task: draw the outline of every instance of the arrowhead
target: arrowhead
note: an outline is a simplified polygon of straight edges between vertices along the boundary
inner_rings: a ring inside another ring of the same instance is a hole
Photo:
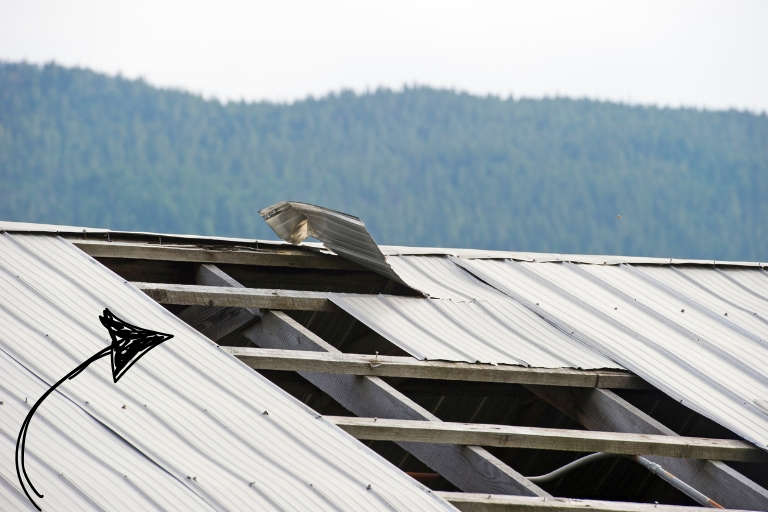
[[[173,335],[149,330],[128,323],[117,317],[106,308],[99,318],[101,322],[108,330],[112,341],[112,347],[111,355],[113,379],[115,384],[129,368],[151,349],[173,337]]]

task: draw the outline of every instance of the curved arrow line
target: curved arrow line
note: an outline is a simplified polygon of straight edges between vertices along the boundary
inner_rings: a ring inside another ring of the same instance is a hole
[[[34,493],[40,498],[43,498],[43,494],[39,493],[31,481],[26,471],[25,464],[25,447],[28,428],[33,415],[44,400],[61,384],[65,381],[73,378],[79,374],[88,366],[95,361],[99,359],[110,355],[112,348],[106,347],[95,354],[81,364],[68,374],[61,379],[50,388],[41,396],[30,410],[25,419],[22,425],[16,445],[16,472],[25,494],[39,512],[41,509],[30,495],[26,488],[24,481],[25,480]],[[22,473],[24,477],[22,480]]]
[[[115,385],[127,370],[151,349],[174,337],[173,335],[149,330],[127,323],[113,314],[109,309],[105,308],[103,314],[99,319],[103,326],[108,330],[112,342],[110,346],[99,351],[82,363],[47,390],[37,401],[28,413],[23,423],[17,439],[15,458],[17,476],[24,492],[32,504],[41,512],[41,509],[30,495],[25,484],[25,481],[38,498],[44,497],[33,485],[27,473],[25,465],[25,455],[26,439],[31,418],[42,403],[57,387],[67,380],[73,379],[92,363],[111,354],[112,375]]]

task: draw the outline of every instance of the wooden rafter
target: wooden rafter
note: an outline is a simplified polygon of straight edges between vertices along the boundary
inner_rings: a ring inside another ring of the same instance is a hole
[[[422,361],[412,357],[382,356],[289,350],[261,349],[242,347],[221,347],[254,369],[304,371],[386,377],[413,378],[483,382],[565,386],[634,389],[647,389],[651,388],[643,380],[629,372],[534,368],[506,365],[497,365],[439,361]]]
[[[265,266],[274,266],[313,269],[366,271],[363,267],[337,256],[288,247],[284,249],[210,248],[201,247],[194,245],[167,245],[140,243],[112,242],[97,240],[72,240],[73,244],[91,256],[97,258],[118,258],[197,263],[230,264]]]
[[[148,283],[134,282],[132,284],[161,304],[168,304],[198,306],[256,308],[283,310],[327,311],[338,311],[337,307],[320,292],[273,289],[235,288],[212,286]]]
[[[768,462],[768,453],[744,441],[673,436],[591,431],[467,423],[459,423],[327,416],[326,420],[340,427],[356,438],[370,440],[444,443],[512,448],[543,449],[582,452],[602,452],[626,455],[654,455],[670,457],[707,459],[750,462]]]

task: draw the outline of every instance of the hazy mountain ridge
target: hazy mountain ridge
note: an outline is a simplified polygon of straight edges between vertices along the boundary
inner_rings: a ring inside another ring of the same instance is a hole
[[[507,100],[422,88],[357,95],[347,92],[285,105],[265,103],[219,103],[182,92],[156,89],[142,82],[109,77],[85,70],[8,63],[0,65],[0,219],[130,229],[272,238],[271,232],[258,215],[258,209],[286,198],[328,206],[363,218],[379,243],[564,252],[581,252],[768,261],[768,116],[748,113],[663,109],[570,99]]]

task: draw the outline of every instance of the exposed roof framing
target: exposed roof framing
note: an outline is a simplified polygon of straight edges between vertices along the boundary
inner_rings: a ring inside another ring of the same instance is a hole
[[[670,446],[672,452],[679,456],[692,456],[691,453],[686,453],[681,450],[681,446],[686,446],[690,451],[692,445],[696,445],[696,442],[680,445],[679,440],[670,441],[670,439],[664,436],[658,436],[655,438],[660,444],[651,449],[646,445],[641,451],[638,445],[634,445],[634,450],[632,447],[632,442],[638,442],[637,436],[631,436],[619,440],[615,439],[609,440],[610,434],[601,433],[597,433],[593,439],[589,435],[578,431],[565,432],[565,437],[566,445],[569,441],[571,449],[578,450],[583,450],[587,449],[609,451],[621,451],[621,453],[635,453],[640,452],[666,455],[670,455]],[[388,429],[380,427],[386,423],[385,420],[378,420],[379,426],[373,428],[379,433],[372,435],[368,434],[359,437],[372,437],[376,439],[387,439],[403,441],[418,441],[426,439],[430,439],[434,442],[439,442],[476,443],[481,444],[476,440],[473,441],[466,438],[461,439],[461,436],[468,434],[465,432],[448,432],[448,436],[453,435],[455,438],[435,436],[435,432],[446,433],[445,429],[440,428],[445,424],[430,422],[412,422],[416,423],[431,424],[436,426],[427,430],[426,437],[419,437],[417,433],[415,438],[411,437],[397,437],[403,435],[403,430],[400,425],[395,428]],[[384,356],[361,356],[334,354],[322,355],[316,353],[314,354],[303,354],[304,357],[294,358],[303,362],[298,364],[307,364],[310,360],[312,365],[323,364],[330,360],[338,361],[342,364],[349,364],[353,359],[352,366],[357,366],[361,369],[366,368],[366,372],[387,366],[387,364],[381,364],[385,361]],[[552,438],[547,439],[538,432],[530,432],[533,444],[529,447],[544,447],[553,448]],[[766,456],[763,452],[746,443],[741,443],[737,441],[737,445],[741,449],[751,450],[751,454],[744,457],[753,457],[753,460],[761,460]],[[283,369],[287,369],[291,363],[279,359],[283,356],[291,356],[281,351],[276,351],[269,355],[278,357],[271,359],[272,363]],[[356,422],[355,428],[360,429],[360,422],[365,422],[366,419],[342,419],[338,419],[340,425],[350,425]],[[253,354],[261,353],[267,355],[262,351],[251,349],[239,349],[233,348],[229,350],[236,353],[240,351],[242,355],[248,353]],[[715,454],[711,452],[708,456],[703,452],[697,452],[696,456],[705,456],[715,458],[731,458],[731,455],[725,456],[721,453]],[[507,427],[491,426],[491,432],[487,433],[493,437],[499,438],[498,431],[500,427],[502,431]],[[699,440],[697,448],[702,448],[701,443],[705,444],[710,443],[715,445],[722,444],[723,441],[713,440]],[[492,441],[488,443],[504,446],[504,442],[509,443],[509,436],[502,435],[501,438],[505,440],[501,443]],[[583,444],[585,438],[589,438],[593,442],[597,443],[594,447]],[[627,443],[620,448],[610,447],[611,442]],[[311,367],[297,367],[293,369],[311,370],[318,371],[317,366]],[[272,336],[263,336],[264,339],[275,339],[274,333],[270,333]],[[419,429],[409,429],[409,435],[413,435]],[[407,360],[410,358],[392,358],[392,362],[399,361],[403,359]],[[292,334],[281,336],[285,339],[292,339]],[[251,330],[260,328],[260,326],[252,326]],[[465,365],[469,367],[476,367],[481,365]],[[381,434],[382,430],[388,430],[386,434]],[[463,363],[451,363],[455,365],[460,365]],[[476,434],[477,426],[472,434]],[[389,357],[386,362],[390,362]],[[210,269],[216,269],[211,266]],[[296,346],[291,348],[300,348]],[[297,355],[295,352],[291,355]],[[372,420],[366,420],[370,423]],[[515,445],[513,443],[507,445]],[[553,389],[558,389],[554,386]],[[359,411],[354,411],[359,414]],[[724,443],[729,443],[729,440]],[[309,348],[305,346],[304,349]],[[660,452],[655,450],[662,450]]]

